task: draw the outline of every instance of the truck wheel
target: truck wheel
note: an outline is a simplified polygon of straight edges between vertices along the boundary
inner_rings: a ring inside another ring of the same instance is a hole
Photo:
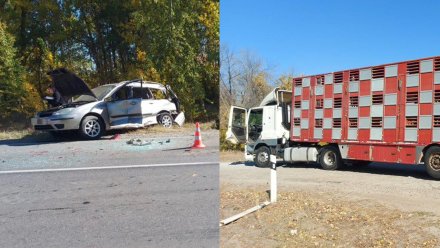
[[[326,170],[335,170],[341,168],[343,163],[341,157],[337,148],[330,146],[325,147],[321,148],[320,153],[319,152],[320,159],[319,159],[321,167]]]
[[[440,179],[440,147],[434,146],[428,149],[424,156],[424,163],[426,167],[427,173],[432,177],[436,179]]]
[[[173,119],[170,114],[166,113],[162,113],[159,117],[159,122],[162,126],[166,128],[170,128],[172,127]]]
[[[265,146],[261,146],[261,147],[257,149],[254,161],[257,167],[261,167],[263,168],[270,167],[270,158],[271,152],[269,147]]]
[[[94,139],[98,139],[103,135],[104,131],[104,126],[102,122],[98,117],[94,116],[86,116],[81,123],[80,132],[82,136],[86,139],[92,140]]]

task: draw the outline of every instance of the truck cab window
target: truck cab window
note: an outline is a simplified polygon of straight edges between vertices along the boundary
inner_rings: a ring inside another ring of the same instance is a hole
[[[250,140],[255,141],[259,138],[262,131],[262,127],[263,111],[262,109],[253,109],[250,111],[249,118],[249,123],[248,128],[249,126],[248,136]]]

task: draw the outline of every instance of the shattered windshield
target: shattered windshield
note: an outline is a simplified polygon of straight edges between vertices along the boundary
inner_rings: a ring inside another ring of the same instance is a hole
[[[99,86],[93,89],[92,90],[92,91],[97,98],[98,100],[102,100],[110,91],[116,87],[116,85],[101,85],[103,86]],[[73,102],[88,101],[93,101],[97,100],[93,97],[89,95],[80,95],[80,96],[76,98]]]

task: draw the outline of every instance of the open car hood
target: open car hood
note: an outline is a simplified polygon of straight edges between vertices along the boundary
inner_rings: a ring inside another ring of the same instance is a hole
[[[83,80],[73,73],[64,68],[60,68],[46,73],[52,78],[53,84],[56,90],[60,93],[63,98],[69,98],[80,95],[89,95],[95,98],[97,98],[91,90]]]

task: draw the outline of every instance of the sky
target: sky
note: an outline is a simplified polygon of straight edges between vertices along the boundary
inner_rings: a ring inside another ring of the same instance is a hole
[[[368,0],[349,1],[335,0],[305,0],[301,1],[293,0],[220,0],[220,36],[221,46],[225,45],[235,53],[246,51],[258,56],[265,62],[275,77],[282,74],[291,73],[295,75],[311,75],[383,64],[440,55],[440,1],[430,0],[409,1],[405,0]]]

